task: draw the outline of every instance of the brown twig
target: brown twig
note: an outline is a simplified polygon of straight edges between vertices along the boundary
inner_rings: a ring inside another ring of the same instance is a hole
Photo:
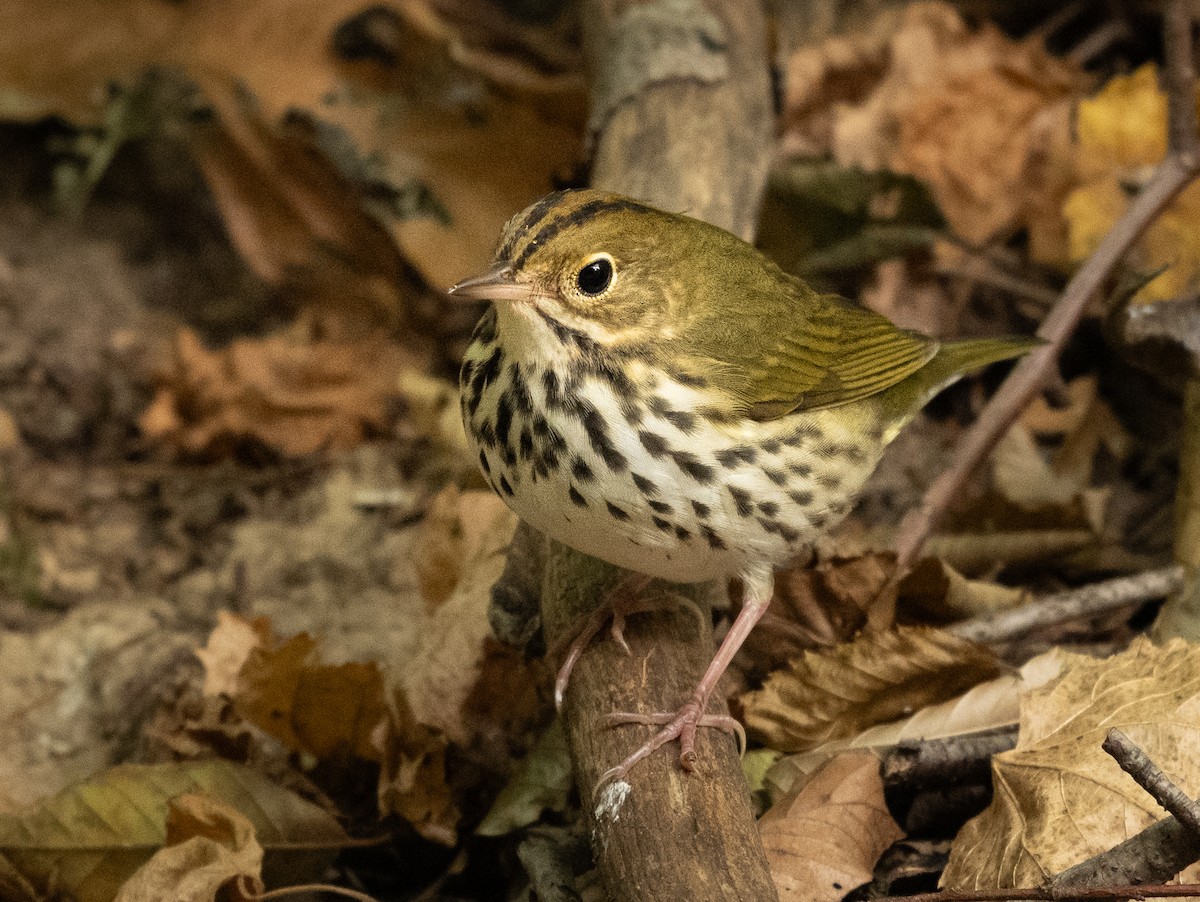
[[[902,742],[884,756],[879,770],[888,792],[915,793],[935,787],[941,788],[975,782],[985,782],[989,779],[991,760],[996,754],[1012,749],[1017,741],[1017,727],[1015,725],[985,732],[936,740]]]
[[[1070,621],[1092,617],[1135,604],[1167,596],[1183,585],[1184,570],[1177,564],[1130,576],[1120,577],[1076,589],[1041,597],[1015,608],[973,618],[951,625],[947,630],[958,636],[980,644],[990,645],[1008,641],[1042,628]]]
[[[1139,194],[1072,278],[1036,334],[1047,343],[1023,358],[961,441],[950,466],[929,487],[918,506],[906,516],[900,527],[897,545],[897,574],[903,574],[912,565],[927,537],[959,494],[964,483],[989,454],[994,445],[1053,374],[1057,357],[1077,326],[1089,301],[1101,291],[1126,253],[1170,203],[1200,172],[1200,163],[1194,107],[1194,65],[1192,59],[1192,14],[1185,0],[1169,0],[1164,18],[1166,53],[1165,85],[1169,102],[1168,153]]]
[[[1200,885],[1194,884],[1178,885],[1155,884],[1135,886],[1056,887],[1052,886],[1006,889],[932,892],[899,897],[891,897],[877,902],[1019,902],[1023,900],[1049,900],[1053,902],[1119,902],[1131,899],[1174,898],[1200,895]]]
[[[1167,811],[1200,838],[1200,803],[1195,802],[1159,768],[1155,764],[1146,753],[1118,728],[1111,728],[1101,746],[1121,767],[1128,774]]]

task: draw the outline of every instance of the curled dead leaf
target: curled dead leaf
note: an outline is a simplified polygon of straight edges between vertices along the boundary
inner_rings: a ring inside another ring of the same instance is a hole
[[[1017,674],[1003,674],[973,687],[961,695],[923,708],[903,719],[870,727],[853,737],[830,741],[807,751],[781,758],[766,775],[765,784],[774,799],[803,786],[825,762],[846,750],[863,749],[881,752],[906,740],[937,740],[1016,725],[1019,717],[1019,697],[1021,692],[1041,686],[1058,676],[1062,661],[1055,650],[1035,657],[1026,663]]]
[[[1071,101],[1087,87],[1087,78],[1077,64],[1050,56],[1038,37],[1015,41],[990,24],[973,31],[959,12],[945,2],[908,3],[899,17],[887,10],[873,26],[799,50],[787,62],[785,77],[785,132],[781,140],[786,152],[808,155],[831,154],[839,163],[874,170],[887,168],[917,176],[929,185],[954,231],[975,243],[1027,227],[1035,257],[1046,261],[1065,259],[1065,228],[1057,204],[1073,184],[1069,135]]]
[[[829,650],[805,652],[785,669],[771,673],[762,689],[742,697],[747,731],[773,749],[797,753],[834,739],[852,736],[870,726],[892,720],[901,715],[951,697],[997,673],[1000,666],[992,653],[984,648],[930,628],[902,627],[885,632],[867,633]]]
[[[937,558],[927,557],[919,561],[900,583],[900,595],[906,604],[915,607],[926,618],[941,622],[994,612],[1017,606],[1029,601],[1029,593],[1024,589],[1007,586],[988,580],[968,579],[946,562]]]
[[[870,881],[876,861],[887,848],[905,835],[892,817],[885,801],[877,756],[869,752],[847,752],[828,762],[802,789],[781,799],[765,813],[759,823],[767,858],[782,902],[838,902],[850,891]]]
[[[775,595],[769,610],[744,645],[749,653],[741,658],[752,662],[753,674],[760,675],[778,668],[807,649],[832,646],[847,640],[863,628],[878,630],[889,628],[894,620],[895,591],[887,588],[893,571],[894,554],[868,552],[858,555],[822,554],[817,563],[790,568],[777,574]]]
[[[165,899],[181,902],[211,902],[219,897],[224,902],[250,902],[264,891],[261,872],[264,853],[255,836],[253,824],[233,807],[202,794],[184,794],[171,800],[168,807],[166,845],[157,852],[122,885],[115,902],[160,902]]]

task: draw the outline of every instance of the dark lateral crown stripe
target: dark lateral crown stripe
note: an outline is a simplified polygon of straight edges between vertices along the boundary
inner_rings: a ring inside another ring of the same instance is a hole
[[[549,219],[533,237],[525,243],[519,254],[512,262],[512,267],[519,270],[535,249],[549,241],[563,230],[577,226],[602,213],[621,211],[648,212],[649,208],[634,201],[626,200],[595,199],[555,218],[550,218],[548,214],[540,217],[542,221]],[[509,251],[515,250],[520,236],[532,230],[530,225],[521,229],[510,243],[514,246]]]
[[[511,255],[519,241],[523,238],[534,228],[557,206],[573,192],[562,190],[550,193],[528,209],[521,222],[512,231],[497,252],[497,258],[503,260],[510,259]]]

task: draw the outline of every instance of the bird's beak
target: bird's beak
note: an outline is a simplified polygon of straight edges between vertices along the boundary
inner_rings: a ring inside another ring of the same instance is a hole
[[[510,267],[504,263],[498,263],[483,274],[461,281],[448,290],[448,294],[458,299],[469,300],[514,301],[531,301],[536,291],[533,285],[515,281]]]

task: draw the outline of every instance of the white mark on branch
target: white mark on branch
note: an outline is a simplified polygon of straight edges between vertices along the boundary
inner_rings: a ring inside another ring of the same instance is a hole
[[[596,842],[596,832],[605,826],[605,834],[620,818],[620,811],[632,788],[630,784],[623,780],[618,780],[607,785],[602,792],[594,813],[594,817],[597,825],[593,833],[593,846]],[[607,834],[602,838],[605,848],[607,844]]]

